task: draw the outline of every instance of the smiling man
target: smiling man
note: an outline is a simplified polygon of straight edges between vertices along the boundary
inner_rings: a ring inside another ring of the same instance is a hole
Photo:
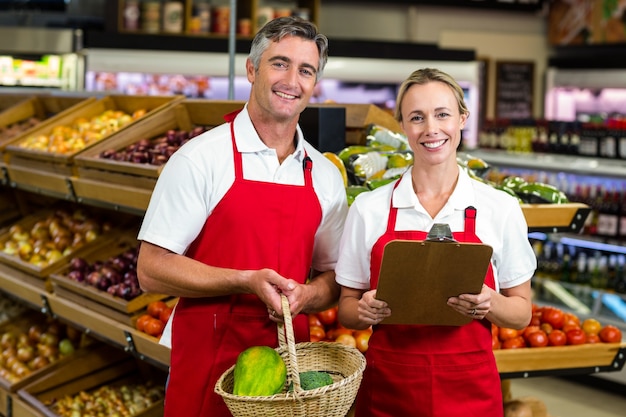
[[[286,17],[269,21],[255,37],[246,63],[247,77],[251,84],[250,98],[242,110],[225,116],[227,122],[191,140],[177,151],[165,166],[157,182],[138,237],[142,241],[138,262],[138,276],[144,291],[168,294],[181,297],[161,341],[171,347],[171,364],[165,404],[165,417],[194,416],[230,416],[224,402],[214,391],[215,382],[235,361],[240,352],[253,345],[278,346],[276,322],[282,320],[280,293],[285,294],[289,301],[297,341],[309,341],[307,313],[323,311],[337,302],[339,289],[333,277],[339,242],[347,210],[345,191],[340,173],[330,161],[306,141],[298,124],[300,114],[306,107],[327,61],[327,40],[312,23],[295,17]]]

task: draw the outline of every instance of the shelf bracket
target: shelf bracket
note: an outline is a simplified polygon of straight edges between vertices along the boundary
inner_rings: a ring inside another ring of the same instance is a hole
[[[68,192],[69,193],[68,197],[75,202],[79,201],[78,200],[77,196],[74,189],[73,184],[70,178],[66,178],[65,181]]]
[[[125,351],[130,353],[137,357],[141,360],[145,360],[145,356],[143,354],[139,354],[134,343],[133,337],[132,336],[130,332],[124,330],[124,334],[127,345],[124,348]]]
[[[0,170],[2,174],[2,179],[1,177],[0,183],[5,186],[9,185],[10,184],[10,180],[8,170],[6,166],[2,166],[1,168],[0,166]]]
[[[47,297],[45,294],[41,294],[41,297],[43,306],[42,306],[40,311],[44,314],[49,316],[56,319],[56,315],[53,313],[51,308]]]

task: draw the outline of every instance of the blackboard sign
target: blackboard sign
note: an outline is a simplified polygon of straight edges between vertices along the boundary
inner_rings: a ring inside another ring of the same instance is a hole
[[[496,62],[496,87],[495,112],[497,118],[519,119],[532,118],[533,114],[534,70],[534,62]]]

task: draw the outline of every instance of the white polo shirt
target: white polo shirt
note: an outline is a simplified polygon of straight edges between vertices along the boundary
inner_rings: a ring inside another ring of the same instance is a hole
[[[484,183],[471,179],[466,172],[460,169],[458,182],[448,201],[436,217],[432,218],[421,205],[412,187],[411,168],[403,176],[397,188],[393,190],[393,183],[369,192],[358,195],[349,210],[340,247],[340,254],[336,269],[336,281],[341,285],[352,288],[365,290],[370,289],[370,269],[371,249],[380,236],[386,231],[391,195],[393,191],[393,205],[398,208],[396,230],[410,230],[429,231],[434,223],[448,223],[453,232],[464,231],[464,211],[467,206],[474,206],[477,210],[476,233],[483,243],[491,246],[493,250],[491,261],[497,288],[512,288],[532,278],[537,265],[536,257],[528,240],[528,226],[517,199]]]

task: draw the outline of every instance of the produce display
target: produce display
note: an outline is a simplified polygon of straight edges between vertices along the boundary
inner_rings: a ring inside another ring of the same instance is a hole
[[[75,257],[70,260],[69,269],[66,275],[68,279],[78,282],[83,282],[108,293],[126,300],[130,300],[138,296],[143,293],[140,287],[137,277],[136,267],[138,252],[138,247],[131,247],[119,254],[110,257],[103,261],[96,261],[90,263],[82,257]]]
[[[44,403],[56,414],[61,417],[93,416],[122,417],[138,415],[164,399],[164,388],[148,382],[147,383],[125,384],[119,386],[111,385],[105,385],[91,391],[83,391]]]
[[[0,329],[0,377],[12,383],[20,381],[36,371],[73,354],[75,350],[81,346],[82,338],[82,333],[72,327],[42,315],[32,315],[17,323],[13,323]]]
[[[152,336],[157,337],[161,336],[166,324],[170,317],[173,311],[173,307],[171,307],[165,302],[161,300],[155,300],[147,304],[146,312],[138,317],[135,323],[135,328],[140,331]]]
[[[137,110],[130,114],[120,110],[113,110],[109,109],[90,119],[84,118],[78,118],[70,125],[61,125],[53,127],[48,135],[44,134],[35,136],[30,136],[24,139],[17,144],[18,147],[26,149],[66,155],[75,153],[94,143],[99,141],[146,114],[146,109]]]
[[[88,243],[93,241],[110,229],[110,224],[106,222],[101,222],[94,216],[81,209],[73,209],[62,208],[41,216],[34,221],[17,222],[9,227],[8,233],[0,237],[0,245],[2,253],[11,257],[15,257],[27,263],[37,267],[44,267],[54,263],[74,253]]]
[[[557,307],[533,305],[533,315],[529,325],[521,330],[499,327],[492,324],[492,349],[507,349],[575,345],[598,343],[620,343],[622,339],[622,333],[618,327],[608,324],[601,324],[596,318],[587,318],[582,320],[573,313],[567,312]]]
[[[233,394],[241,396],[270,396],[281,392],[285,386],[287,374],[287,368],[285,363],[280,355],[276,350],[266,346],[254,346],[244,350],[239,354],[235,364],[234,373],[234,381]]]
[[[201,126],[197,126],[190,131],[169,129],[164,135],[152,138],[143,138],[123,149],[110,149],[103,151],[99,154],[99,158],[135,163],[145,164],[149,164],[157,166],[165,164],[169,159],[173,153],[177,151],[182,145],[191,139],[205,132],[208,128]]]
[[[16,137],[20,134],[26,131],[40,123],[41,119],[34,117],[27,118],[28,119],[5,126],[0,126],[0,143],[11,138]]]
[[[353,202],[358,194],[372,190],[391,182],[400,177],[413,162],[413,155],[409,148],[406,136],[374,124],[366,127],[365,138],[365,145],[352,145],[343,149],[336,154],[324,153],[338,168],[346,181],[346,191],[349,205]],[[459,154],[456,161],[473,178],[516,197],[520,203],[537,204],[561,204],[570,202],[564,192],[551,185],[539,182],[532,182],[519,177],[489,178],[489,165],[481,159],[468,154]]]
[[[329,341],[341,343],[352,347],[356,347],[360,352],[364,353],[367,351],[369,340],[373,330],[371,326],[367,329],[363,330],[357,330],[347,329],[338,322],[337,315],[337,308],[336,306],[315,314],[308,314],[309,321],[310,341],[314,342],[321,341]]]

